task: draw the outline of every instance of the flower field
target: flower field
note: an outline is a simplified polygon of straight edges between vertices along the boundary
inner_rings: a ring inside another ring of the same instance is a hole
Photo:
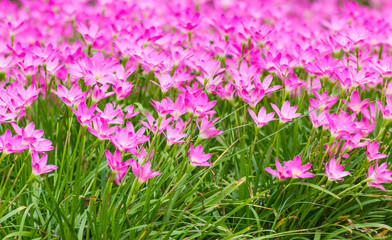
[[[392,2],[387,0],[353,1],[329,0],[242,0],[177,0],[173,1],[47,0],[4,0],[0,5],[0,239],[392,239],[392,131]]]

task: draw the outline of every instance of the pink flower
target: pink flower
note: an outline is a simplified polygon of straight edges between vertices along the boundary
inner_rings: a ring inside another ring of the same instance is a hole
[[[155,75],[159,82],[159,85],[158,83],[154,81],[149,81],[152,83],[160,87],[162,92],[165,93],[171,88],[173,87],[173,83],[172,78],[173,78],[169,73],[165,73],[159,74],[155,73]]]
[[[125,115],[125,119],[128,119],[137,115],[141,113],[139,112],[134,112],[134,106],[132,105],[128,105],[130,106],[126,106],[123,110],[127,113]]]
[[[386,169],[387,165],[387,163],[384,163],[379,166],[378,165],[378,160],[377,160],[373,170],[373,166],[371,164],[369,167],[368,172],[367,179],[370,180],[367,184],[370,186],[378,188],[383,190],[386,191],[386,189],[380,184],[386,182],[391,182],[392,180],[392,178],[390,177],[392,173],[392,170]]]
[[[383,115],[383,118],[389,120],[391,120],[392,118],[392,101],[389,96],[386,96],[386,101],[387,103],[385,107],[383,105],[381,101],[377,99],[376,102],[379,108]]]
[[[309,107],[309,117],[312,123],[314,128],[317,128],[321,126],[327,126],[329,122],[328,121],[327,117],[328,113],[328,111],[326,110],[321,111],[319,115],[318,116],[316,110]]]
[[[220,97],[229,101],[232,101],[234,97],[234,93],[236,92],[235,88],[233,91],[233,86],[230,82],[223,87],[222,84],[218,85],[216,89],[211,92],[214,93],[220,96]]]
[[[54,148],[51,141],[46,139],[40,139],[36,141],[31,143],[29,146],[31,152],[34,151],[38,153],[39,153],[43,154],[44,152],[53,150]]]
[[[276,170],[273,170],[273,169],[269,167],[265,168],[266,171],[272,175],[276,177],[280,180],[283,180],[292,176],[291,172],[290,171],[286,166],[282,166],[278,160],[279,159],[275,158]]]
[[[99,101],[112,95],[116,93],[114,92],[108,92],[107,94],[107,91],[109,87],[109,85],[105,84],[100,87],[97,85],[94,86],[91,97],[93,102],[96,103]]]
[[[213,126],[214,123],[220,119],[218,118],[214,119],[213,121],[209,121],[208,118],[209,117],[205,117],[201,120],[200,125],[198,121],[196,121],[196,123],[200,133],[199,137],[203,139],[208,139],[220,134],[224,132],[217,129]]]
[[[82,75],[85,79],[86,85],[93,85],[98,82],[102,84],[114,83],[115,79],[113,72],[124,72],[124,69],[122,65],[118,66],[118,63],[112,59],[105,59],[103,52],[97,51],[92,58],[87,57],[87,58],[81,60],[76,64],[79,64],[82,70]]]
[[[114,86],[113,84],[114,93],[115,91],[117,100],[121,100],[124,99],[131,94],[132,90],[135,86],[130,82],[117,82]]]
[[[175,128],[167,127],[166,132],[166,134],[164,133],[165,137],[166,135],[167,142],[167,143],[169,146],[174,144],[177,143],[184,143],[187,141],[180,140],[183,138],[187,136],[188,135],[184,133],[183,134],[181,129]]]
[[[263,106],[259,111],[257,117],[254,111],[250,109],[248,109],[248,111],[252,118],[255,122],[258,128],[260,128],[265,125],[266,125],[271,121],[276,119],[274,117],[275,113],[270,113],[266,114],[266,110]]]
[[[332,158],[329,162],[325,164],[325,171],[329,180],[331,181],[334,180],[345,180],[342,178],[350,174],[351,173],[347,171],[343,171],[344,167],[344,165],[339,165],[340,163],[340,159],[338,158],[339,159]]]
[[[286,162],[283,163],[285,163],[285,167],[290,170],[291,174],[293,178],[309,178],[314,176],[314,174],[307,172],[306,172],[311,166],[311,164],[309,163],[302,166],[301,165],[301,160],[299,156],[295,156],[294,159]]]
[[[217,101],[209,101],[208,98],[207,94],[203,93],[197,94],[197,97],[193,94],[192,94],[187,91],[185,94],[185,98],[184,100],[187,107],[190,111],[192,111],[193,115],[199,118],[202,118],[207,115],[212,115],[216,113],[214,110],[210,110],[215,106],[216,102]]]
[[[128,169],[128,168],[134,160],[135,159],[129,159],[124,162],[122,162],[122,157],[121,153],[117,148],[112,156],[111,152],[107,150],[105,151],[108,164],[114,174],[116,174],[114,181],[115,183],[119,185],[124,178],[125,175]]]
[[[326,110],[328,109],[336,103],[339,99],[337,96],[334,96],[328,97],[328,92],[325,92],[321,94],[318,94],[317,91],[313,91],[317,100],[313,99],[314,98],[309,98],[310,106],[311,108],[315,108],[321,110]]]
[[[177,18],[179,27],[180,27],[187,31],[191,31],[196,27],[198,26],[202,18],[198,12],[194,13],[189,9],[188,9],[183,12],[182,16]]]
[[[247,103],[253,108],[262,100],[265,95],[265,91],[262,89],[257,88],[250,91],[248,91],[244,89],[243,90],[238,92],[238,93],[243,99],[246,103]]]
[[[178,120],[182,115],[186,113],[187,110],[185,105],[184,98],[181,96],[179,96],[175,101],[172,106],[172,112],[170,113],[172,116],[174,120]]]
[[[294,118],[298,117],[302,115],[301,113],[296,113],[297,107],[298,106],[291,107],[289,101],[285,101],[282,106],[281,110],[274,104],[271,103],[272,108],[275,110],[278,115],[280,119],[280,122],[283,123],[290,121]]]
[[[152,162],[148,161],[142,166],[136,161],[134,161],[130,164],[132,165],[132,170],[134,174],[140,183],[142,183],[153,177],[157,176],[161,174],[159,171],[152,171],[151,168],[151,163]]]
[[[118,126],[110,127],[109,128],[108,120],[104,119],[105,118],[98,117],[93,120],[91,126],[88,126],[87,129],[90,133],[97,137],[102,141],[105,140],[109,140],[112,135],[114,135],[114,131],[115,133],[119,128]]]
[[[28,145],[23,145],[22,143],[23,137],[19,135],[13,136],[12,135],[11,131],[8,129],[7,129],[4,134],[0,136],[0,152],[1,150],[4,154],[8,154],[18,152],[23,152],[25,148],[26,150],[28,147]]]
[[[150,102],[156,110],[157,111],[159,116],[162,117],[166,116],[166,115],[171,113],[173,110],[172,111],[173,102],[170,98],[166,97],[161,101],[161,102],[153,100]]]
[[[213,164],[208,163],[207,160],[211,158],[212,154],[205,154],[203,153],[204,149],[202,146],[197,146],[194,148],[193,149],[193,145],[191,142],[190,150],[188,153],[189,158],[192,166],[212,166]]]
[[[15,131],[18,135],[22,136],[22,140],[21,144],[26,145],[32,144],[33,143],[39,140],[41,140],[42,134],[43,136],[44,131],[40,129],[36,130],[35,129],[35,124],[34,122],[30,122],[25,128],[22,128],[15,124],[12,124],[13,127]]]
[[[147,112],[146,115],[146,116],[148,123],[140,120],[139,121],[141,124],[151,131],[156,134],[158,131],[158,133],[162,133],[165,131],[172,119],[171,117],[169,118],[167,118],[163,117],[159,125],[159,129],[158,130],[158,125],[159,119],[154,119],[154,118],[151,114]]]
[[[103,112],[98,108],[97,109],[98,112],[102,114],[100,116],[105,119],[108,120],[108,124],[123,124],[124,122],[124,112],[123,114],[121,107],[118,105],[115,110],[114,108],[115,102],[111,103],[107,103]]]
[[[18,115],[19,114],[13,113],[7,113],[7,108],[3,106],[0,106],[0,123],[10,123],[15,122],[14,120]]]
[[[371,143],[368,143],[367,148],[366,154],[369,161],[377,160],[380,159],[388,157],[388,155],[384,154],[379,154],[379,151],[380,145],[375,141]]]
[[[369,99],[366,99],[363,101],[362,102],[359,94],[358,91],[355,90],[351,95],[350,100],[350,102],[346,102],[346,104],[349,110],[350,110],[357,114],[358,113],[367,108],[368,106]]]
[[[32,104],[35,99],[37,99],[39,94],[41,90],[36,88],[36,86],[34,85],[30,85],[26,90],[23,86],[16,84],[12,84],[14,85],[10,85],[8,89],[7,87],[7,91],[10,90],[10,95],[11,95],[16,98],[26,107],[31,107]]]
[[[135,131],[133,125],[129,122],[127,122],[127,126],[117,131],[115,135],[110,136],[110,139],[112,143],[118,150],[123,151],[127,151],[132,153],[136,156],[138,152],[137,149],[138,145],[148,141],[149,136],[142,135],[144,134],[145,128],[143,127],[136,132]]]
[[[98,117],[99,117],[100,113],[94,114],[96,113],[94,113],[97,108],[97,106],[96,104],[92,105],[89,109],[85,102],[81,102],[78,107],[78,110],[75,110],[75,109],[71,107],[71,109],[74,113],[76,115],[77,119],[82,126],[86,126],[90,125],[91,121]]]
[[[47,156],[45,153],[40,159],[38,153],[33,151],[31,154],[32,173],[34,175],[38,175],[50,172],[58,168],[57,166],[53,165],[47,165]]]
[[[81,33],[83,37],[87,44],[88,45],[89,45],[93,44],[95,40],[104,34],[104,31],[102,30],[97,30],[99,29],[98,25],[94,22],[92,22],[89,29],[87,26],[83,24],[82,23],[78,24],[77,31]]]
[[[82,91],[78,84],[74,84],[69,91],[66,87],[62,86],[64,85],[59,84],[57,90],[52,92],[57,95],[67,106],[78,106],[79,104],[80,103],[85,100],[85,98],[88,93],[86,92],[82,92]]]
[[[141,162],[145,161],[146,157],[147,157],[148,151],[145,150],[145,148],[141,148],[141,149],[137,155],[137,159],[139,163],[143,163]],[[151,151],[149,155],[149,159],[151,159],[154,155],[154,151]]]

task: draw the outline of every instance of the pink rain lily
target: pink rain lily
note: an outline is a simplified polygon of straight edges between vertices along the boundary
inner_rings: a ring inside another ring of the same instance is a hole
[[[26,107],[31,107],[32,104],[34,100],[38,98],[38,96],[41,90],[36,88],[36,86],[35,85],[31,85],[26,89],[22,86],[18,84],[11,84],[7,89],[10,93],[10,95],[16,98]]]
[[[387,163],[384,163],[380,165],[378,165],[378,161],[377,159],[375,166],[370,165],[368,171],[367,180],[370,180],[366,183],[370,186],[378,188],[382,190],[386,191],[385,187],[380,184],[390,182],[392,181],[391,174],[392,176],[392,170],[387,169]]]
[[[151,163],[152,162],[148,161],[142,166],[140,165],[138,161],[134,161],[131,163],[132,167],[132,171],[136,177],[138,179],[139,183],[143,183],[149,179],[153,177],[157,176],[161,174],[159,171],[152,171],[151,168]]]
[[[13,127],[15,131],[18,135],[22,136],[22,140],[21,144],[26,145],[32,144],[33,143],[39,140],[41,140],[41,138],[44,133],[44,131],[40,129],[36,130],[35,129],[35,124],[34,122],[30,122],[25,128],[22,128],[15,124],[12,124]]]
[[[95,40],[104,34],[104,32],[103,30],[99,30],[99,26],[94,22],[92,22],[89,29],[87,26],[81,23],[78,25],[77,30],[77,31],[81,33],[83,37],[87,44],[88,45],[89,45],[93,44]]]
[[[266,114],[266,110],[263,106],[259,111],[257,117],[254,111],[250,109],[248,109],[248,111],[252,118],[255,122],[258,128],[261,128],[262,126],[266,125],[271,121],[276,119],[274,117],[275,113],[270,113]]]
[[[139,163],[143,163],[145,160],[147,156],[148,152],[145,148],[140,148],[142,149],[138,152],[137,157],[137,159]],[[154,155],[154,151],[151,151],[149,155],[149,159],[151,159]]]
[[[367,159],[370,161],[381,159],[388,157],[388,155],[384,154],[380,154],[379,151],[380,145],[375,141],[371,143],[368,143],[367,147],[366,156],[367,154]]]
[[[123,119],[128,119],[133,117],[141,113],[139,112],[134,112],[134,105],[130,105],[128,106],[123,109],[124,111],[125,113],[126,111],[125,118]]]
[[[309,178],[314,176],[314,174],[312,173],[306,172],[311,166],[311,164],[310,163],[303,165],[301,165],[301,160],[299,156],[295,156],[294,159],[286,162],[284,162],[285,166],[288,170],[289,169],[293,178]]]
[[[112,143],[118,150],[123,151],[127,151],[132,153],[137,156],[138,150],[138,145],[148,141],[149,136],[146,136],[142,134],[146,131],[144,127],[140,128],[136,133],[133,126],[130,122],[127,122],[127,126],[117,131],[115,135],[110,136],[110,139]]]
[[[166,97],[161,101],[162,102],[152,100],[151,105],[155,108],[158,113],[159,116],[162,117],[163,117],[171,113],[173,110],[172,111],[173,102],[170,98]]]
[[[38,175],[50,172],[58,168],[57,166],[53,165],[47,165],[47,156],[45,153],[40,159],[37,152],[32,152],[31,155],[32,173],[34,175]]]
[[[112,135],[119,129],[119,126],[109,127],[108,120],[104,119],[105,118],[98,117],[93,120],[91,125],[87,127],[87,129],[90,133],[99,138],[99,140],[103,141],[104,140],[109,140]]]
[[[121,100],[124,99],[131,94],[132,90],[135,86],[130,82],[117,82],[114,86],[113,84],[113,89],[116,94],[116,96],[117,100]]]
[[[166,134],[164,133],[165,137],[166,135],[167,143],[169,146],[174,144],[177,143],[185,143],[186,141],[180,139],[182,139],[188,135],[184,133],[182,133],[182,129],[175,128],[171,128],[169,125],[166,130]]]
[[[159,119],[154,119],[154,118],[151,114],[147,112],[146,115],[146,116],[148,123],[140,120],[139,121],[141,124],[151,131],[156,134],[158,131],[158,133],[162,133],[165,131],[172,119],[172,117],[168,118],[163,117],[159,125],[159,129],[158,130],[158,125]]]
[[[114,181],[115,183],[119,185],[124,178],[125,175],[128,169],[128,168],[134,160],[135,159],[129,159],[124,162],[122,162],[122,156],[121,152],[117,149],[116,149],[113,155],[110,151],[106,150],[105,152],[107,161],[110,168],[113,173],[116,174]]]
[[[269,167],[265,168],[265,172],[266,171],[277,178],[281,181],[287,178],[292,177],[291,171],[285,166],[282,166],[277,158],[275,158],[276,170],[273,170],[273,169]]]
[[[215,106],[216,102],[217,101],[209,101],[208,98],[207,94],[203,93],[199,94],[196,96],[192,94],[187,91],[185,94],[185,100],[184,100],[188,110],[195,116],[199,118],[202,118],[207,115],[212,115],[216,113],[214,110],[210,110]]]
[[[107,92],[110,86],[107,84],[105,84],[100,87],[97,85],[94,86],[91,97],[93,102],[93,103],[97,103],[97,102],[114,94],[116,93],[114,92]]]
[[[211,158],[212,154],[205,154],[203,153],[204,149],[202,146],[197,146],[194,148],[193,149],[193,144],[191,143],[190,149],[188,153],[189,158],[192,166],[212,166],[213,164],[208,163],[207,160]]]
[[[154,81],[149,81],[152,83],[160,87],[162,92],[165,93],[171,88],[173,87],[173,83],[172,78],[173,78],[169,73],[165,73],[159,74],[155,73],[155,75],[159,82],[159,85],[158,83]]]
[[[26,149],[29,147],[26,145],[22,144],[23,137],[19,135],[13,136],[12,135],[11,131],[8,129],[7,129],[4,134],[0,136],[0,151],[4,153],[4,154],[8,154],[18,152],[23,152],[25,148]]]
[[[75,110],[75,109],[71,107],[71,109],[74,113],[76,115],[77,119],[82,126],[89,126],[91,122],[92,121],[96,118],[100,116],[101,113],[99,113],[95,114],[95,110],[97,109],[97,105],[96,104],[92,105],[89,109],[85,102],[81,102],[78,107],[78,110]]]
[[[294,118],[298,117],[302,115],[301,113],[296,113],[297,109],[297,106],[291,107],[289,101],[285,101],[282,106],[281,110],[274,104],[271,103],[272,108],[275,110],[278,115],[280,119],[280,122],[283,123],[290,121]]]
[[[333,106],[339,99],[337,96],[333,96],[333,94],[330,98],[328,95],[328,92],[325,92],[321,94],[318,94],[317,91],[313,91],[314,94],[317,100],[313,99],[314,98],[309,98],[310,107],[318,109],[322,111],[322,110],[326,110]]]
[[[340,165],[340,159],[338,158],[339,159],[332,158],[329,162],[325,164],[325,173],[326,173],[328,178],[330,181],[337,180],[345,180],[342,178],[350,174],[351,173],[347,171],[343,171],[343,170],[345,166],[344,165]]]
[[[108,120],[108,124],[123,124],[124,122],[124,114],[120,106],[118,105],[115,110],[114,108],[115,102],[111,103],[107,103],[103,112],[98,108],[97,109],[98,112],[102,114],[99,116],[105,119]]]
[[[217,129],[213,126],[215,122],[219,120],[219,118],[217,118],[211,121],[207,118],[209,117],[204,117],[200,122],[196,121],[196,123],[200,133],[199,137],[202,139],[208,139],[220,134],[224,132]]]
[[[386,96],[386,102],[388,103],[384,107],[381,101],[377,99],[376,101],[377,105],[378,106],[380,110],[383,115],[383,118],[387,120],[392,120],[392,101],[390,97],[388,96]]]
[[[3,123],[10,123],[15,122],[14,120],[18,115],[19,114],[13,113],[7,113],[7,108],[3,106],[0,106],[0,124]]]
[[[362,111],[362,110],[367,108],[368,106],[369,99],[366,99],[362,101],[361,100],[360,96],[358,91],[353,91],[350,98],[350,102],[346,102],[346,104],[349,110],[350,110],[357,114],[358,113]]]
[[[85,98],[88,93],[86,92],[82,92],[82,91],[78,84],[74,84],[69,91],[66,87],[62,86],[64,85],[59,84],[57,88],[57,91],[53,91],[53,93],[57,95],[67,106],[78,106],[79,104],[80,103],[85,100]]]

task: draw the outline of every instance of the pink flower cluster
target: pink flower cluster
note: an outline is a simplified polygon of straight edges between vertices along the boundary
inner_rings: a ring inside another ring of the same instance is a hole
[[[390,17],[391,3],[384,1],[381,9],[362,7],[355,2],[334,0],[306,1],[288,1],[283,5],[277,0],[260,2],[256,0],[244,1],[112,1],[53,1],[43,4],[39,1],[0,1],[0,9],[5,9],[0,22],[0,123],[3,131],[0,137],[0,149],[4,155],[30,149],[35,174],[46,172],[54,167],[45,168],[47,156],[38,156],[53,149],[51,141],[41,138],[44,132],[35,129],[30,110],[34,101],[53,101],[49,105],[67,109],[74,114],[78,122],[100,141],[110,141],[114,154],[107,150],[106,154],[109,166],[115,175],[116,184],[124,181],[129,165],[141,183],[161,172],[150,171],[156,160],[152,155],[156,139],[165,138],[167,148],[176,150],[180,145],[186,147],[191,166],[210,166],[211,154],[204,154],[208,139],[215,137],[220,141],[224,132],[221,122],[227,117],[223,109],[230,108],[235,112],[243,110],[244,117],[236,117],[237,125],[255,122],[257,133],[273,128],[279,118],[279,127],[290,128],[295,121],[330,138],[323,143],[329,160],[324,166],[328,180],[342,180],[349,173],[343,170],[345,161],[357,151],[366,151],[369,185],[383,189],[381,183],[392,181],[390,170],[386,170],[386,163],[377,164],[388,157],[383,136],[388,132],[392,117],[392,58],[389,53],[392,46]],[[268,172],[280,179],[313,177],[310,163],[303,165],[297,155],[293,160],[285,161],[283,166],[275,160],[276,171],[267,166]],[[132,154],[135,158],[122,162],[127,154]],[[29,124],[24,128],[19,127],[23,118]],[[9,124],[13,126],[16,135],[12,134]],[[252,120],[245,118],[248,112]]]

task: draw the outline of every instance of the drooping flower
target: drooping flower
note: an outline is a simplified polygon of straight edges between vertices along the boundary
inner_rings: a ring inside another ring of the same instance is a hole
[[[333,158],[329,161],[329,162],[325,164],[325,171],[329,180],[331,181],[336,180],[345,180],[342,178],[350,174],[351,173],[347,171],[343,171],[344,167],[344,165],[340,165],[340,158],[337,159]]]
[[[202,146],[197,146],[194,148],[193,149],[193,144],[191,143],[190,149],[188,153],[189,158],[192,166],[212,166],[213,164],[208,163],[207,160],[211,158],[212,154],[205,154],[203,153],[204,149]]]
[[[151,168],[151,163],[152,162],[148,161],[142,166],[140,165],[138,161],[134,161],[131,163],[132,167],[132,171],[140,183],[142,183],[153,177],[157,176],[161,174],[159,171],[152,171]]]
[[[32,152],[31,155],[32,173],[34,175],[38,175],[50,172],[58,168],[58,166],[54,165],[47,165],[47,156],[45,153],[40,159],[37,152]]]
[[[370,180],[366,183],[370,186],[378,188],[382,190],[386,191],[385,187],[380,184],[390,182],[392,181],[391,174],[392,176],[392,170],[387,169],[387,163],[384,163],[380,165],[378,165],[378,161],[377,159],[375,166],[370,165],[368,171],[367,179]]]

